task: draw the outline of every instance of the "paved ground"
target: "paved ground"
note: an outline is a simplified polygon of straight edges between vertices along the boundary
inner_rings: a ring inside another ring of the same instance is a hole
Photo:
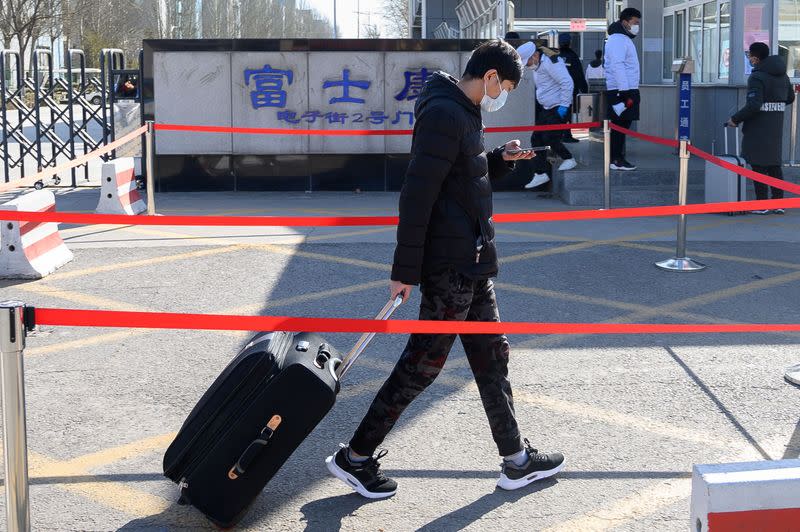
[[[691,464],[727,461],[796,458],[800,455],[799,389],[782,381],[783,368],[800,360],[799,335],[512,336],[511,375],[520,423],[526,436],[539,448],[562,450],[568,465],[559,477],[511,494],[495,490],[499,460],[460,344],[454,350],[440,379],[414,403],[388,440],[384,467],[401,483],[397,496],[386,501],[368,502],[325,474],[323,458],[349,437],[405,343],[404,336],[380,336],[349,375],[337,405],[263,493],[241,527],[248,530],[550,530],[687,530]],[[37,530],[196,530],[210,527],[195,510],[175,506],[177,488],[161,476],[162,453],[196,400],[249,336],[245,333],[123,330],[42,327],[29,338],[26,360],[33,527]],[[497,286],[502,315],[506,320],[641,322],[800,322],[800,214],[781,217],[691,216],[689,253],[710,266],[700,274],[668,274],[652,264],[673,254],[674,219],[654,219],[499,226],[502,271]],[[61,228],[76,260],[42,281],[0,283],[0,298],[18,298],[33,305],[81,308],[324,316],[369,317],[385,302],[393,236],[392,228],[292,229],[231,229],[91,226]],[[389,214],[395,212],[396,194],[262,194],[178,194],[158,196],[158,211],[165,214]],[[497,195],[496,212],[565,209],[561,204],[523,193]],[[59,210],[92,210],[98,191],[58,192]],[[419,295],[399,312],[400,317],[414,318]],[[347,348],[354,335],[331,335],[335,345]]]

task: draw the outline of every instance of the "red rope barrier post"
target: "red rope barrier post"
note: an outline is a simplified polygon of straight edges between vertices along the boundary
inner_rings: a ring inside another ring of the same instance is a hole
[[[6,528],[11,531],[30,531],[28,472],[23,353],[26,338],[25,307],[23,303],[18,301],[0,301],[0,372],[2,376],[2,408],[5,478]]]
[[[688,187],[689,140],[690,132],[691,100],[691,76],[694,70],[694,63],[689,57],[673,64],[673,71],[680,73],[678,90],[679,94],[679,118],[678,116],[680,142],[679,147],[679,205],[684,207],[687,203]],[[705,265],[686,257],[686,214],[680,214],[678,218],[676,253],[675,257],[655,263],[657,267],[667,271],[684,272],[695,272],[705,269]]]
[[[604,209],[609,210],[610,208],[610,174],[611,154],[610,135],[611,131],[608,118],[603,121],[604,156]]]

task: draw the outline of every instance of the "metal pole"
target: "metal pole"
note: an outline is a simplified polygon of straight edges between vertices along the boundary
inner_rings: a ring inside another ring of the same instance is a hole
[[[796,160],[797,144],[798,113],[800,113],[800,102],[795,101],[794,108],[792,114],[791,121],[790,150],[791,156],[789,166],[797,166]],[[800,85],[795,85],[795,92],[800,94]]]
[[[603,123],[604,153],[604,209],[610,209],[610,174],[611,154],[610,137],[611,133],[609,120],[607,118]]]
[[[4,442],[5,488],[5,497],[7,521],[7,529],[11,532],[28,532],[30,528],[27,449],[23,359],[26,333],[23,303],[18,301],[0,301],[0,372],[2,376],[2,407]]]
[[[656,263],[656,266],[662,269],[670,271],[699,271],[705,269],[705,265],[686,257],[686,214],[681,214],[678,219],[676,255],[674,258]],[[679,192],[679,205],[684,206],[687,204],[688,185],[688,166],[690,155],[688,151],[688,140],[680,140]]]
[[[333,0],[333,17],[334,35],[334,39],[338,39],[338,32],[336,24],[337,24],[337,17],[336,0]]]
[[[154,125],[153,121],[147,121],[146,124],[145,142],[146,172],[147,204],[147,215],[156,215],[154,195],[154,178],[155,174],[154,153]]]

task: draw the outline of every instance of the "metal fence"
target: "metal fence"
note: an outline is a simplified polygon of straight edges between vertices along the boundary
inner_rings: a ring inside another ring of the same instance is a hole
[[[2,161],[4,182],[23,177],[32,170],[38,172],[64,161],[90,152],[124,134],[115,128],[115,110],[124,104],[125,130],[134,124],[138,127],[142,122],[140,100],[139,69],[125,69],[125,59],[121,50],[103,49],[99,56],[100,69],[87,69],[86,56],[82,50],[70,49],[65,56],[66,70],[55,71],[52,50],[45,48],[35,48],[31,54],[30,67],[26,72],[23,59],[18,52],[11,50],[0,50],[0,157]],[[77,186],[78,174],[82,172],[84,180],[89,180],[89,166],[84,164],[83,169],[71,169],[71,186]],[[134,93],[126,95],[121,85],[129,77],[137,81]],[[62,178],[53,174],[52,184],[59,184]],[[39,181],[36,188],[41,188],[45,183]]]

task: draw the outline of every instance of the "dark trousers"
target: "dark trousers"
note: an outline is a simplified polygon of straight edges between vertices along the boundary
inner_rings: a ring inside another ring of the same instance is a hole
[[[769,199],[768,192],[771,188],[771,193],[772,199],[782,199],[784,196],[784,191],[781,189],[767,185],[758,181],[754,181],[754,186],[757,200],[762,200]],[[756,172],[770,176],[779,179],[783,180],[782,168],[780,165],[774,166],[764,166],[752,165],[752,169]]]
[[[559,130],[555,131],[536,131],[532,134],[531,141],[533,147],[548,145],[562,160],[572,159],[573,157],[570,151],[562,144],[563,131]],[[544,125],[563,124],[567,122],[559,116],[556,108],[548,110],[539,107],[540,111],[536,118],[536,125]],[[536,156],[532,159],[535,173],[547,173],[547,150],[536,151]]]
[[[437,377],[444,365],[456,335],[413,334],[392,372],[378,393],[350,442],[350,446],[354,452],[364,456],[371,456],[391,430],[407,406]],[[506,456],[519,452],[523,447],[515,415],[511,388],[508,376],[509,343],[505,335],[461,335],[461,341],[476,382],[494,440],[501,456]],[[419,320],[465,321],[500,321],[492,280],[472,280],[450,268],[442,272],[425,277],[421,286],[422,297]]]
[[[610,134],[610,143],[611,141],[610,153],[612,162],[618,160],[625,159],[626,153],[626,135],[613,129]],[[632,120],[627,120],[619,118],[612,110],[611,115],[611,122],[623,128],[630,129],[633,122]]]
[[[569,107],[567,117],[564,123],[572,123],[572,119],[574,111],[574,104]],[[574,137],[571,130],[564,130],[562,138],[567,139]],[[576,96],[573,96],[573,102],[574,102]]]

